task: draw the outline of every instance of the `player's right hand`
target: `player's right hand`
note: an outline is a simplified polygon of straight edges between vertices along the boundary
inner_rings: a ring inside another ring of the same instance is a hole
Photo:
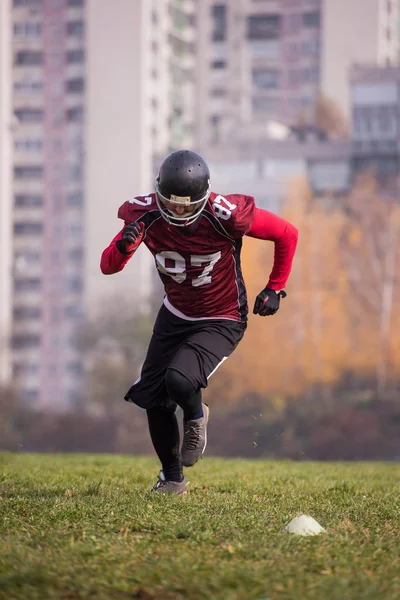
[[[128,224],[122,231],[122,239],[117,241],[117,247],[120,252],[124,254],[127,254],[135,251],[140,244],[142,240],[145,226],[143,222],[135,223]]]

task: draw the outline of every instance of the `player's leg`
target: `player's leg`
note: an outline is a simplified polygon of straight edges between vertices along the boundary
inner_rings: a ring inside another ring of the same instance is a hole
[[[184,436],[181,452],[182,466],[193,466],[205,451],[207,441],[207,426],[209,415],[209,408],[202,402],[201,389],[207,387],[209,378],[234,350],[243,336],[246,325],[226,320],[210,321],[198,321],[191,333],[179,349],[166,372],[165,380],[168,393],[171,400],[182,408],[184,415]]]
[[[165,373],[182,340],[182,336],[177,335],[169,319],[169,312],[163,306],[157,317],[145,360],[139,378],[131,387],[125,395],[125,400],[136,404],[146,410],[150,435],[156,453],[160,460],[162,470],[154,490],[160,493],[172,492],[180,494],[185,486],[179,450],[180,444],[180,438],[178,425],[175,413],[176,405],[169,397],[165,384]],[[180,484],[175,486],[172,483]]]
[[[169,397],[175,403],[182,408],[184,417],[184,422],[191,420],[196,420],[203,417],[203,412],[202,393],[200,388],[195,386],[189,379],[178,370],[173,367],[167,369],[165,377],[166,386]]]
[[[186,485],[183,474],[183,470],[180,457],[180,440],[178,424],[174,410],[156,406],[147,410],[147,415],[150,434],[153,445],[161,464],[162,468],[158,481],[154,487],[153,490],[159,493],[174,493],[180,495],[186,493]]]
[[[209,408],[206,404],[202,403],[202,393],[200,387],[196,387],[186,376],[174,368],[168,368],[165,380],[169,397],[173,399],[183,410],[184,431],[184,436],[181,453],[183,466],[192,466],[205,451],[207,443],[207,425],[209,417]],[[186,355],[186,362],[189,357]]]

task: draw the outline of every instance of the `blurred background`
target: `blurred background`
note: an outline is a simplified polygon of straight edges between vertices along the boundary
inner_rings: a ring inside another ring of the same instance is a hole
[[[252,457],[269,456],[299,459],[400,459],[400,205],[400,0],[69,0],[0,0],[0,448],[15,451],[72,451],[152,453],[143,411],[123,401],[124,393],[139,374],[162,294],[150,253],[142,246],[124,271],[111,277],[100,274],[100,254],[124,224],[116,218],[118,206],[135,195],[151,193],[159,164],[170,151],[187,147],[201,153],[210,165],[213,192],[254,194],[258,206],[283,215],[299,228],[300,237],[286,298],[272,320],[249,316],[249,328],[238,349],[214,376],[204,397],[211,407],[209,454]],[[269,278],[274,244],[245,239],[242,259],[250,306]]]

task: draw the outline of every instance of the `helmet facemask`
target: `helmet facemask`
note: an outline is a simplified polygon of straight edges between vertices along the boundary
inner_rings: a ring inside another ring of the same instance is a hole
[[[190,196],[179,196],[172,194],[168,197],[162,194],[159,183],[159,177],[157,177],[155,185],[156,199],[157,204],[162,216],[169,224],[181,227],[187,227],[196,221],[205,207],[211,192],[210,182],[208,180],[208,186],[204,195],[194,201]],[[174,205],[181,207],[184,206],[189,209],[186,214],[180,215],[174,214],[170,207]]]

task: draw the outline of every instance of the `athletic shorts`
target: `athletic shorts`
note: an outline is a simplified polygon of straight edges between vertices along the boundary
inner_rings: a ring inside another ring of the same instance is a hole
[[[242,338],[246,329],[247,324],[223,319],[211,319],[194,321],[184,320],[171,313],[163,304],[155,322],[152,336],[139,379],[132,385],[125,396],[125,400],[132,402],[145,409],[160,406],[174,411],[177,405],[168,398],[165,382],[166,371],[170,367],[178,371],[190,381],[195,389],[206,388],[210,376],[234,350]]]

